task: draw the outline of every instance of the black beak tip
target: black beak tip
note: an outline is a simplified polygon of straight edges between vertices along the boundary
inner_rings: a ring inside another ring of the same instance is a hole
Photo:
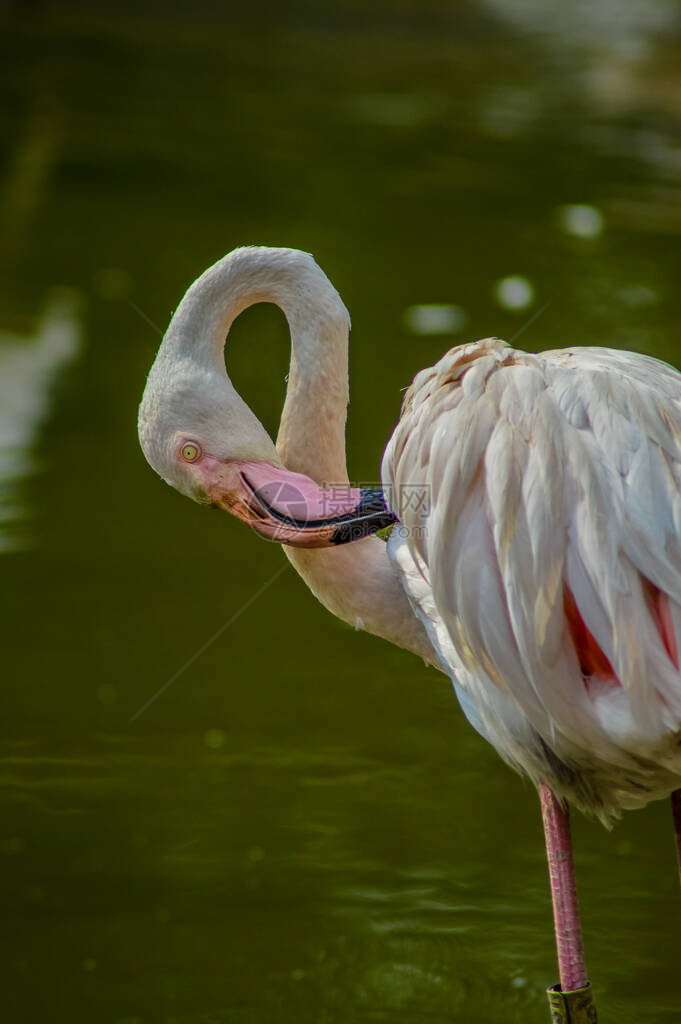
[[[386,507],[382,491],[378,489],[362,489],[362,497],[351,519],[338,527],[329,538],[331,544],[338,545],[348,543],[365,538],[387,527],[395,524],[398,520]]]

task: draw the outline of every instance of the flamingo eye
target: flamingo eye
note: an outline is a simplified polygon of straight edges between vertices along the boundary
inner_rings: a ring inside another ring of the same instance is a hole
[[[181,449],[181,454],[184,460],[188,462],[196,462],[201,455],[201,448],[196,442],[186,442]]]

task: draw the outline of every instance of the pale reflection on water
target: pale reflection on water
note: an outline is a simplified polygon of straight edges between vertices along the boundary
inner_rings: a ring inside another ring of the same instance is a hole
[[[24,523],[31,515],[22,505],[20,494],[21,480],[37,468],[33,453],[40,429],[48,418],[56,383],[64,368],[74,361],[81,343],[81,330],[78,314],[78,297],[74,294],[63,291],[50,299],[32,337],[21,337],[0,331],[0,552],[27,546],[29,542],[29,529]]]

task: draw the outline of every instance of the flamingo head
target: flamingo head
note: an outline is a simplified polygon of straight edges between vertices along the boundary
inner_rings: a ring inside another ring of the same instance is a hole
[[[368,536],[396,521],[387,510],[380,490],[354,488],[349,485],[322,485],[303,474],[291,472],[283,466],[273,443],[261,423],[235,390],[222,368],[220,374],[202,368],[162,348],[150,372],[140,408],[138,428],[141,446],[149,464],[167,483],[196,502],[228,511],[265,538],[298,547],[316,548],[333,546]]]

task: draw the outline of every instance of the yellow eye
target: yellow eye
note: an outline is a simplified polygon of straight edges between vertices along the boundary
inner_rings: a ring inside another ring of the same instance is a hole
[[[201,456],[201,449],[197,443],[192,442],[188,442],[183,445],[181,451],[182,457],[189,462],[195,462]]]

